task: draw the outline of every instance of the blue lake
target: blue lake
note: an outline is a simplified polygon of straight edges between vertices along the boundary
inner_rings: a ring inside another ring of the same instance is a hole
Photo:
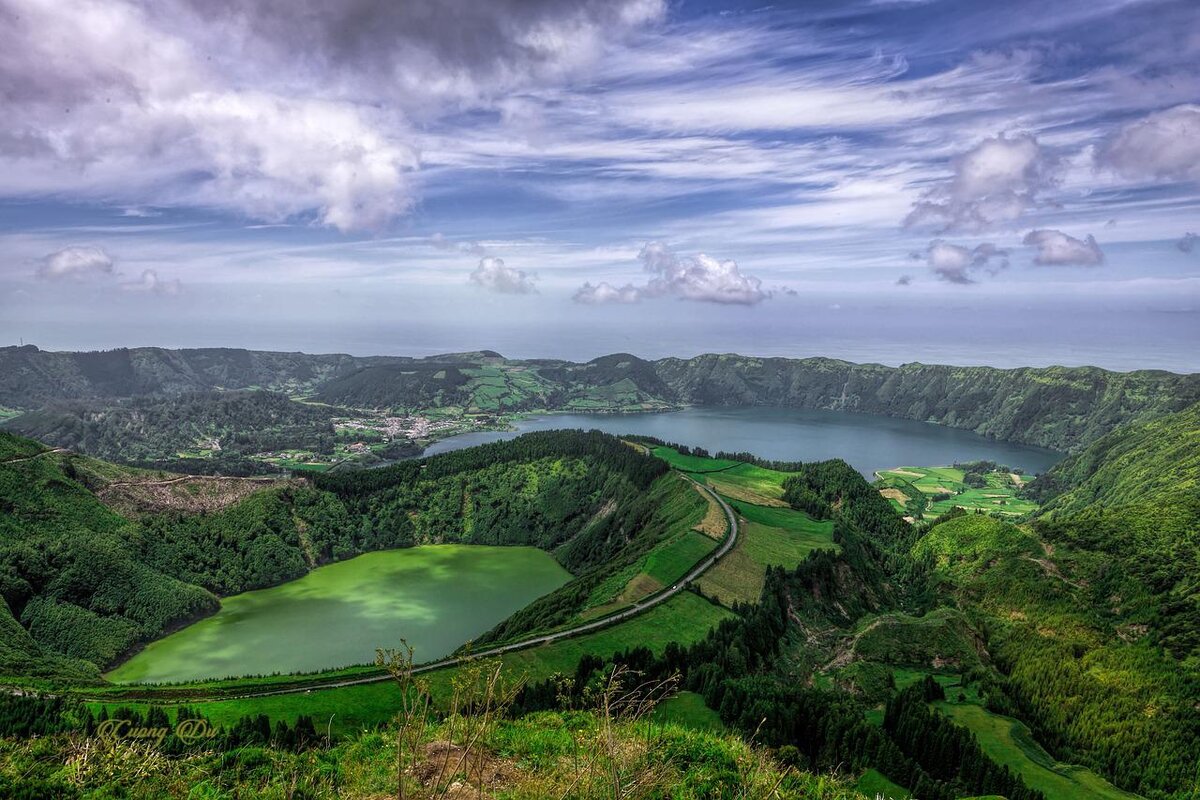
[[[1031,473],[1042,473],[1064,456],[1052,450],[997,441],[966,431],[918,421],[838,411],[812,411],[766,407],[706,408],[667,412],[627,414],[551,414],[518,420],[515,431],[466,433],[434,443],[425,452],[427,456],[494,441],[509,439],[530,431],[557,429],[597,429],[614,434],[643,434],[671,442],[703,447],[711,451],[749,452],[766,459],[785,461],[815,461],[841,457],[869,478],[876,470],[899,466],[938,466],[983,458]]]

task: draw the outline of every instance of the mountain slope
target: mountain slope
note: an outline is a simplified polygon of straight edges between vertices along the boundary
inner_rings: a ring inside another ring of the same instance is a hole
[[[822,358],[790,359],[708,354],[689,359],[644,360],[628,354],[611,354],[583,364],[549,360],[512,361],[490,352],[451,354],[424,359],[280,353],[225,349],[175,350],[144,348],[93,353],[54,353],[28,346],[0,348],[0,405],[29,410],[60,400],[109,399],[203,391],[257,388],[311,395],[328,402],[365,408],[461,407],[486,411],[556,409],[636,410],[684,405],[771,405],[805,409],[836,409],[930,421],[1001,439],[1064,450],[1079,450],[1125,422],[1151,419],[1200,401],[1200,376],[1154,371],[1116,373],[1092,367],[1002,369],[911,364],[895,367]]]

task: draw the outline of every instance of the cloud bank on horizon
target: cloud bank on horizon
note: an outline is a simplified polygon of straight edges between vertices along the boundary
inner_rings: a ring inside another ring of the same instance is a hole
[[[788,317],[803,304],[908,303],[914,296],[1009,304],[1035,288],[1039,297],[1195,313],[1200,304],[1200,261],[1194,233],[1200,221],[1200,18],[1187,0],[988,4],[859,0],[762,7],[751,2],[695,6],[656,0],[414,0],[400,5],[379,0],[0,0],[0,244],[0,305],[25,326],[37,322],[27,300],[45,298],[103,322],[95,297],[124,291],[118,327],[137,305],[172,303],[200,320],[205,306],[237,292],[289,291],[287,308],[261,303],[255,319],[297,320],[321,311],[333,295],[386,298],[394,310],[481,304],[483,317],[516,303],[530,319],[576,308],[571,325],[630,319],[648,304],[681,303],[712,319],[737,320],[747,307]]]

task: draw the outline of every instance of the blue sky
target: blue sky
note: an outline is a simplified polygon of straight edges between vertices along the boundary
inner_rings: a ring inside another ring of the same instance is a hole
[[[1200,368],[1200,229],[1200,16],[1189,2],[811,2],[774,5],[623,0],[384,2],[133,0],[0,1],[0,340],[74,349],[150,344],[417,354],[488,347],[516,356],[591,357],[615,348],[651,356],[728,350],[768,355],[833,355],[857,360]]]

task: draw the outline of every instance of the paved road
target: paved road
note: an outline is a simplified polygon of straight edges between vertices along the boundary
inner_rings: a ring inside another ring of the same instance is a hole
[[[712,490],[686,476],[682,476],[694,483],[705,493],[719,504],[728,519],[728,533],[720,547],[671,586],[634,604],[628,608],[609,616],[568,629],[508,644],[474,652],[468,656],[450,657],[414,667],[413,673],[422,673],[460,664],[467,660],[493,656],[546,644],[601,629],[637,616],[663,603],[685,590],[688,584],[698,578],[733,548],[739,532],[736,515],[727,503]],[[207,700],[233,700],[299,693],[373,683],[390,680],[388,674],[374,674],[368,676],[350,679],[335,679],[293,687],[264,690],[233,695],[222,695],[209,698],[187,698],[185,702],[203,702]],[[139,699],[133,696],[119,699],[97,699],[97,702],[116,702]]]
[[[44,456],[56,453],[65,453],[70,451],[64,448],[52,448],[29,456],[2,460],[0,464],[9,464],[25,462]]]

